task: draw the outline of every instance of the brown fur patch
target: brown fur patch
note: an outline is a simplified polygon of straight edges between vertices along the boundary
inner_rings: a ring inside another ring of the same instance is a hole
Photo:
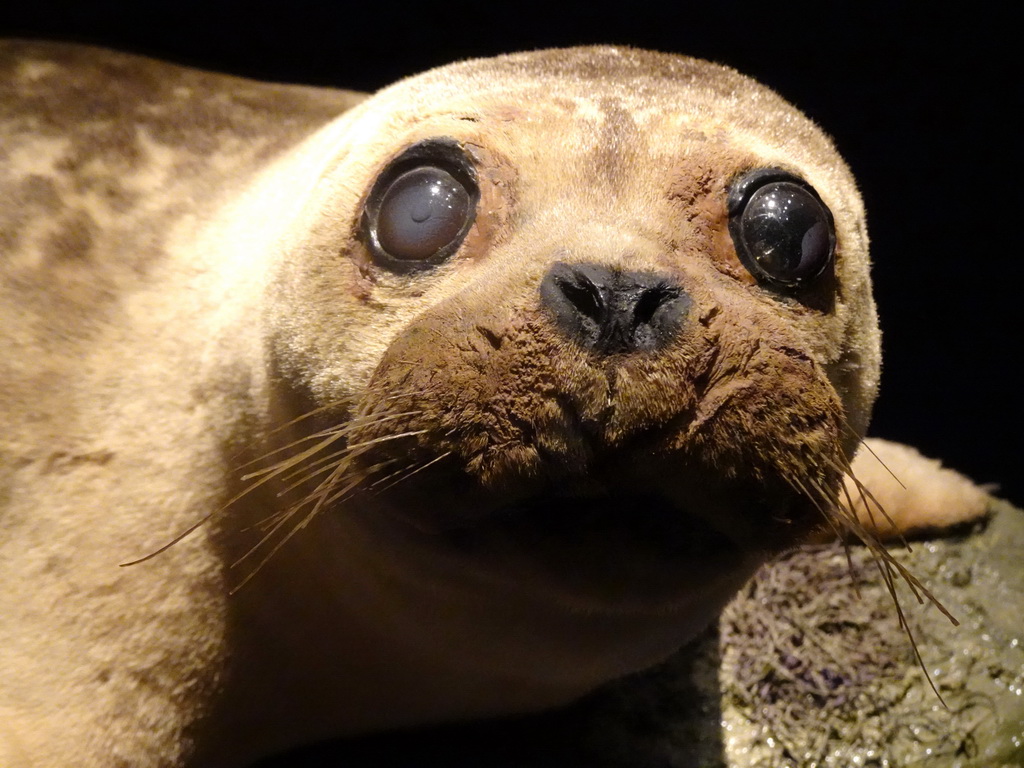
[[[613,193],[630,172],[630,167],[636,160],[635,144],[644,141],[633,115],[616,98],[605,98],[598,101],[602,116],[602,125],[597,148],[591,161],[599,171]]]
[[[43,253],[55,262],[70,261],[84,261],[89,260],[94,243],[96,228],[96,223],[89,214],[80,210],[73,212],[58,223],[56,232],[43,244]]]

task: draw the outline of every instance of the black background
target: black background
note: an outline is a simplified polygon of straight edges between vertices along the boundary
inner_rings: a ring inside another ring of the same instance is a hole
[[[1017,25],[986,3],[952,4],[942,11],[934,3],[804,3],[775,0],[753,3],[685,2],[655,6],[620,1],[614,5],[421,0],[415,4],[282,2],[274,6],[204,2],[35,2],[18,9],[8,0],[0,11],[1,35],[78,40],[256,78],[373,90],[400,77],[459,58],[530,48],[608,42],[689,54],[729,64],[775,88],[829,131],[859,179],[869,214],[876,290],[884,333],[885,362],[882,391],[871,432],[915,445],[982,482],[997,483],[1003,496],[1024,504],[1020,373],[1022,305],[1020,122],[1012,110],[1024,106],[1019,69],[1002,39]]]

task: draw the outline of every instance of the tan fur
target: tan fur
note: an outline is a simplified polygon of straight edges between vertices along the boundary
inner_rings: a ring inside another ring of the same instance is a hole
[[[665,657],[699,630],[761,561],[818,526],[869,418],[878,380],[879,352],[862,207],[851,176],[824,134],[778,96],[729,69],[681,57],[606,47],[539,52],[452,65],[400,83],[363,102],[358,94],[257,84],[91,49],[12,43],[0,48],[0,185],[0,414],[0,752],[6,767],[230,765],[314,739],[362,731],[554,706]],[[358,233],[362,206],[377,174],[406,146],[436,135],[454,139],[472,155],[482,187],[476,223],[453,259],[417,275],[396,275],[373,264]],[[740,171],[775,165],[799,174],[816,188],[835,217],[838,245],[834,281],[820,305],[781,299],[758,287],[738,262],[726,230],[726,186]],[[670,274],[694,300],[685,331],[663,353],[597,361],[558,333],[537,299],[541,276],[558,259]],[[589,495],[654,488],[733,543],[730,558],[681,562],[629,533],[629,525],[548,535],[523,521],[492,520],[503,505],[545,494]],[[152,552],[204,520],[192,533],[151,559],[124,569],[117,564]],[[312,463],[348,446],[319,476]],[[466,541],[449,536],[453,520],[465,519]]]

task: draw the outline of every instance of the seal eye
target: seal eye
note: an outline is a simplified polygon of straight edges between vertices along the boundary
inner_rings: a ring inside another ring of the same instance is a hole
[[[831,264],[835,246],[835,230],[831,214],[811,186],[797,177],[778,169],[761,169],[747,174],[734,185],[729,194],[730,232],[740,258],[748,270],[761,281],[787,288],[804,285],[818,276]]]
[[[449,139],[433,139],[410,147],[391,163],[378,178],[368,198],[363,217],[364,236],[376,261],[394,271],[411,271],[436,265],[455,252],[473,223],[479,193],[473,166],[457,143]]]
[[[459,235],[470,213],[470,198],[468,192],[451,174],[439,167],[424,167],[407,171],[392,182],[384,194],[380,204],[377,233],[379,245],[392,257],[404,260],[421,260],[428,259],[449,244]]]

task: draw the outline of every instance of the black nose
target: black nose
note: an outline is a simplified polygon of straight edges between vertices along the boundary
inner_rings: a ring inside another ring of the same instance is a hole
[[[591,264],[571,264],[556,262],[542,281],[540,289],[542,304],[554,314],[557,325],[562,332],[587,348],[602,354],[625,353],[642,350],[655,350],[667,344],[679,330],[691,304],[690,298],[679,285],[656,274],[614,270]]]

